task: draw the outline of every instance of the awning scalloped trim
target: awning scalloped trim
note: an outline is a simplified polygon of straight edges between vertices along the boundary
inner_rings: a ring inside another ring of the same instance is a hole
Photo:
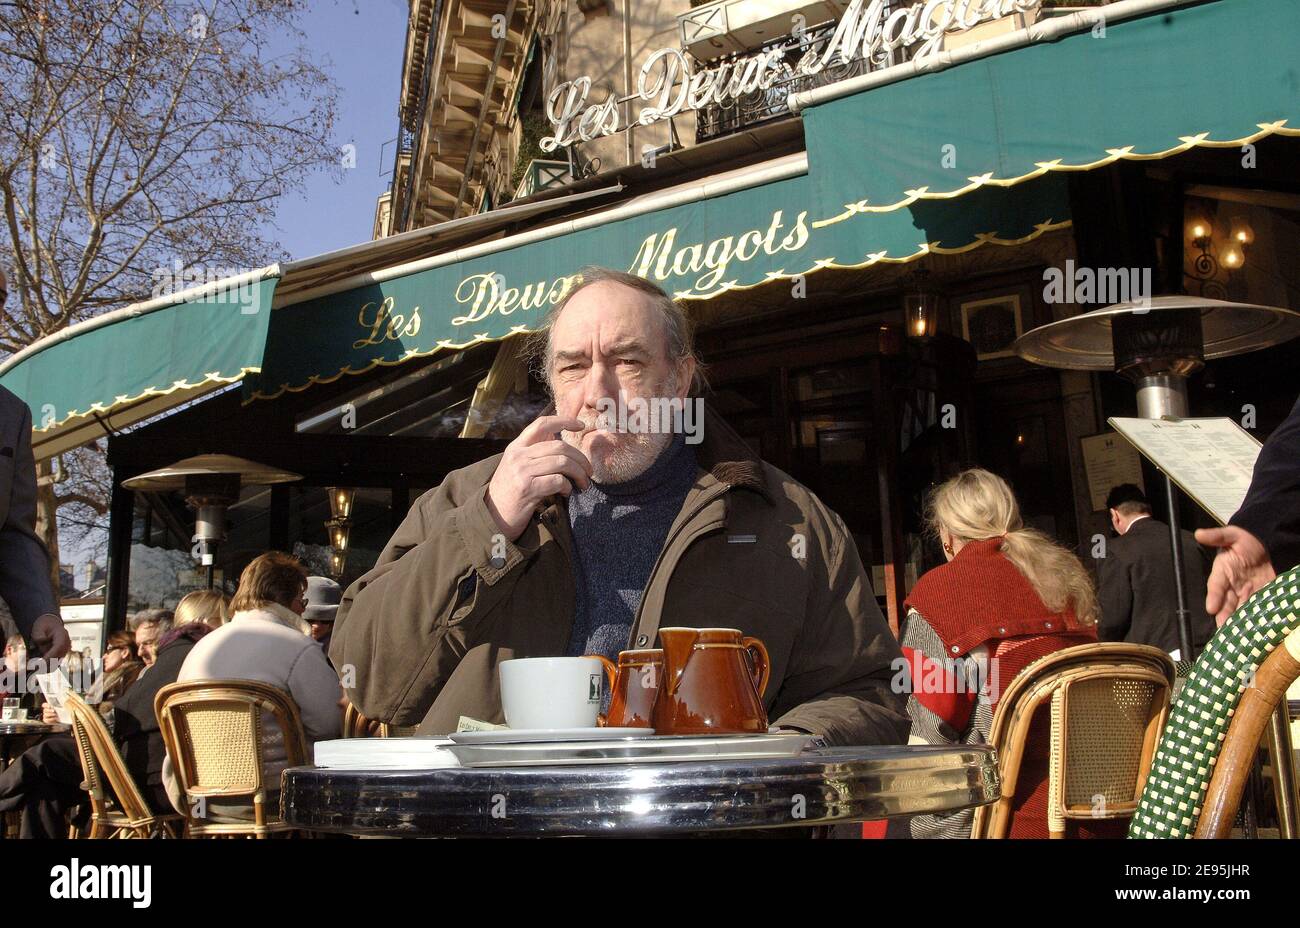
[[[239,382],[249,373],[260,373],[261,367],[242,367],[237,375],[226,376],[216,372],[206,372],[203,379],[193,382],[186,380],[175,381],[169,388],[149,388],[137,394],[116,396],[110,404],[92,403],[86,410],[72,410],[63,418],[38,427],[33,423],[33,433],[41,433],[56,429],[74,420],[95,415],[109,415],[125,406],[132,405],[146,399],[165,396],[183,390],[190,390],[213,384],[228,385]]]
[[[935,242],[920,242],[916,251],[906,256],[890,257],[887,251],[868,253],[864,261],[856,263],[841,263],[828,258],[815,259],[807,270],[788,274],[781,270],[767,272],[764,280],[748,285],[741,285],[733,281],[724,281],[707,294],[695,294],[691,291],[674,292],[674,298],[684,302],[704,302],[729,293],[752,290],[777,281],[808,277],[823,270],[860,270],[879,264],[907,264],[931,254],[951,255],[969,252],[989,244],[1010,247],[1023,245],[1046,234],[1071,227],[1072,221],[1053,222],[1050,218],[1035,225],[1033,232],[1018,238],[1002,238],[995,232],[976,233],[973,241],[963,246],[946,248]],[[508,334],[494,338],[482,332],[467,341],[457,342],[447,339],[441,340],[428,350],[409,349],[397,359],[376,358],[361,368],[344,367],[329,376],[311,375],[306,382],[296,386],[282,384],[272,393],[260,389],[244,400],[245,405],[255,401],[275,399],[288,392],[297,393],[316,385],[336,382],[345,375],[356,376],[367,373],[377,367],[395,367],[417,357],[427,357],[443,350],[460,350],[484,343],[499,342],[516,335],[533,333],[537,330],[524,325],[514,325]]]
[[[1235,140],[1210,140],[1208,132],[1179,136],[1180,144],[1159,152],[1147,153],[1134,153],[1131,146],[1105,149],[1108,155],[1093,162],[1080,164],[1063,164],[1060,159],[1036,163],[1036,170],[1011,178],[994,178],[992,172],[967,178],[969,184],[949,191],[935,192],[925,186],[905,191],[906,197],[890,205],[871,205],[867,199],[845,204],[844,211],[830,218],[814,221],[813,228],[819,228],[835,224],[864,213],[886,213],[905,208],[921,200],[937,200],[954,199],[986,187],[1009,188],[1054,172],[1089,171],[1121,160],[1142,161],[1160,160],[1197,148],[1231,148],[1251,144],[1274,134],[1300,138],[1300,129],[1288,127],[1286,118],[1272,122],[1257,124],[1259,131]]]

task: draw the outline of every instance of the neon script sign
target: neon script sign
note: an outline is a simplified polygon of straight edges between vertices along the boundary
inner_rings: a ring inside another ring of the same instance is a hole
[[[725,105],[754,92],[769,89],[778,79],[791,76],[785,57],[787,49],[777,47],[752,56],[726,61],[714,67],[692,70],[689,58],[677,48],[661,48],[643,62],[634,92],[624,96],[611,95],[601,103],[589,102],[593,81],[587,75],[557,85],[547,98],[547,114],[555,134],[539,141],[544,152],[609,135],[624,129],[619,108],[630,101],[640,105],[633,122],[642,126],[711,105]],[[911,49],[913,61],[937,53],[946,35],[962,32],[1009,15],[1037,10],[1042,0],[926,0],[885,15],[886,0],[853,0],[824,49],[809,49],[794,67],[794,76],[812,76],[831,66],[865,58],[875,67],[887,66],[896,49]]]

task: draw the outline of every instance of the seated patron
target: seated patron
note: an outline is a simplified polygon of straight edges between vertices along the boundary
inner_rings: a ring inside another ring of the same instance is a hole
[[[97,708],[110,726],[113,722],[113,709],[116,701],[136,680],[145,667],[139,659],[133,634],[124,630],[119,630],[110,634],[98,674],[87,689],[85,695],[86,702]],[[54,725],[59,719],[52,706],[47,703],[43,710],[43,721]]]
[[[213,629],[219,628],[230,619],[229,605],[230,597],[217,590],[200,590],[191,592],[182,598],[176,607],[174,621],[177,626],[193,622],[203,622]]]
[[[999,697],[1018,672],[1038,658],[1064,648],[1096,641],[1096,598],[1091,579],[1078,557],[1036,530],[1024,527],[1013,492],[1002,479],[985,470],[972,468],[945,482],[932,493],[927,508],[928,527],[938,536],[948,562],[923,574],[905,601],[907,612],[902,638],[909,685],[908,712],[912,722],[910,743],[939,745],[986,744]],[[1019,779],[1010,834],[1014,837],[1048,837],[1046,810],[1047,767],[1045,750],[1047,733],[1045,714],[1034,722]],[[969,837],[974,809],[951,813],[915,816],[910,822],[911,837]],[[898,823],[890,827],[890,835],[904,836]]]
[[[159,609],[149,609],[136,614],[132,619],[131,626],[134,631],[138,654],[147,669],[153,664],[156,653],[156,644],[159,638],[171,629],[174,623],[174,614],[171,610]]]
[[[157,644],[155,661],[148,674],[139,674],[140,663],[135,663],[137,677],[116,698],[106,720],[128,770],[150,808],[156,813],[171,813],[171,807],[161,781],[165,750],[154,709],[153,699],[161,688],[176,681],[182,662],[197,639],[207,632],[207,626],[190,624],[174,631]],[[82,787],[83,773],[76,744],[71,734],[53,734],[25,752],[0,775],[0,811],[22,810],[20,836],[34,838],[53,838],[65,836],[67,811],[88,801]],[[109,638],[109,652],[125,650],[124,642],[134,641],[129,632],[118,632]],[[124,659],[100,680],[104,680],[132,663]],[[117,684],[105,684],[104,693],[111,693]]]
[[[338,678],[325,659],[324,653],[308,634],[304,619],[307,572],[295,558],[279,552],[269,552],[254,559],[243,571],[231,607],[234,613],[230,621],[202,639],[186,657],[177,682],[208,680],[254,680],[285,690],[297,705],[309,747],[314,741],[339,737],[341,725],[341,692]],[[283,735],[272,717],[262,732],[264,775],[271,790],[266,801],[271,808],[277,808],[280,773],[287,766]],[[214,822],[252,820],[251,798],[248,804],[240,801],[207,801],[205,813]],[[185,803],[169,757],[163,775],[174,806],[180,811]]]
[[[890,689],[891,661],[900,655],[845,523],[807,488],[764,461],[712,410],[693,398],[699,380],[689,321],[681,307],[652,282],[616,271],[589,267],[547,318],[547,331],[536,343],[536,363],[554,406],[522,430],[503,453],[457,471],[416,501],[374,566],[344,592],[329,652],[335,666],[357,668],[347,696],[367,717],[436,734],[455,731],[460,715],[503,723],[497,666],[510,658],[596,654],[614,659],[621,650],[656,646],[659,626],[734,627],[765,642],[772,671],[763,699],[772,724],[841,745],[900,744],[907,730],[903,699]],[[688,437],[685,416],[667,428],[633,427],[615,413],[617,403],[644,410],[654,401],[703,412]]]
[[[306,598],[307,605],[302,617],[308,625],[312,639],[319,644],[323,651],[328,657],[330,641],[342,590],[337,582],[327,577],[309,576]]]

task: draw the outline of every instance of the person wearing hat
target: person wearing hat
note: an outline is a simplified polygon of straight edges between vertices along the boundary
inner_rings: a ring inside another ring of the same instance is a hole
[[[318,576],[309,576],[307,590],[305,595],[306,607],[303,613],[303,619],[308,623],[311,637],[322,647],[328,657],[331,636],[337,611],[341,600],[342,589],[338,583],[330,578]]]

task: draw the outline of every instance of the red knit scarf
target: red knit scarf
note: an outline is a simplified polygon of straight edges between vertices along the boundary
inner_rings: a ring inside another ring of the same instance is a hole
[[[1028,635],[1082,635],[1095,639],[1095,631],[1078,620],[1071,606],[1055,613],[1050,611],[1022,573],[1001,551],[1002,539],[997,538],[968,542],[950,562],[924,574],[905,601],[905,607],[915,608],[943,641],[947,659],[959,656],[982,644],[995,640]]]

